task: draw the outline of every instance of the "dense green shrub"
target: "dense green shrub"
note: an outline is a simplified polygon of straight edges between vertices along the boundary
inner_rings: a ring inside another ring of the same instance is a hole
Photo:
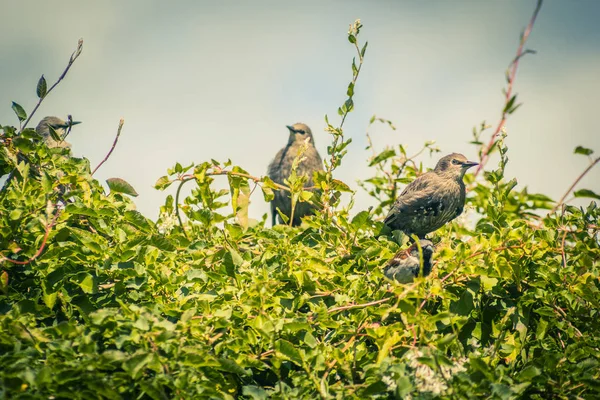
[[[168,196],[156,223],[138,213],[128,195],[135,192],[124,181],[112,180],[110,194],[94,179],[88,160],[70,157],[68,149],[48,149],[33,130],[2,126],[0,175],[12,174],[0,196],[0,397],[5,398],[155,398],[366,398],[595,398],[600,396],[600,278],[599,211],[594,201],[587,207],[559,206],[544,195],[528,193],[503,175],[508,153],[502,137],[491,148],[501,156],[498,168],[470,180],[466,215],[434,233],[435,265],[431,275],[406,286],[387,281],[381,268],[399,247],[403,238],[376,237],[382,226],[380,220],[400,188],[422,170],[402,146],[377,151],[369,161],[373,176],[360,184],[378,201],[372,210],[354,210],[352,201],[342,206],[340,193],[353,191],[333,176],[351,142],[343,137],[343,128],[326,124],[332,138],[325,171],[315,178],[319,193],[302,191],[302,177],[292,176],[288,183],[297,201],[316,201],[324,210],[298,228],[266,226],[266,221],[248,220],[248,198],[259,185],[267,201],[278,188],[266,178],[254,177],[239,167],[212,161],[184,167],[178,164],[155,184],[161,190],[172,184],[195,186],[190,196],[182,200]],[[348,35],[358,54],[346,102],[339,110],[342,120],[353,107],[352,97],[366,48],[357,45],[359,25],[355,24]],[[217,191],[210,183],[226,174],[231,190]],[[479,141],[484,125],[473,141],[483,158],[485,146]],[[578,196],[598,196],[583,189]],[[16,107],[23,122],[26,112]],[[424,149],[435,151],[429,142]]]

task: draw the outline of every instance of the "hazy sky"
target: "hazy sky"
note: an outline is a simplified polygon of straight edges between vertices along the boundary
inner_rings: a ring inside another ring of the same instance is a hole
[[[110,160],[95,174],[99,180],[118,176],[130,182],[141,195],[135,200],[141,212],[154,219],[166,194],[153,189],[153,183],[174,164],[230,159],[255,175],[264,175],[269,161],[288,139],[285,125],[305,121],[312,129],[322,157],[331,138],[323,130],[325,113],[335,122],[337,107],[344,101],[354,49],[346,40],[348,25],[358,17],[364,24],[360,40],[370,42],[356,92],[356,111],[349,115],[344,132],[354,140],[337,176],[357,189],[356,179],[368,177],[365,130],[372,114],[394,121],[396,132],[380,127],[372,131],[376,146],[403,144],[413,153],[427,140],[435,140],[444,153],[459,152],[476,159],[475,148],[470,144],[472,127],[484,120],[496,125],[503,105],[504,73],[517,48],[519,35],[531,16],[536,1],[318,1],[291,2],[287,1],[224,2],[192,1],[67,1],[53,2],[0,0],[2,19],[0,26],[0,124],[18,124],[9,103],[16,100],[29,112],[36,103],[35,86],[42,73],[51,84],[62,71],[79,38],[84,38],[84,51],[60,86],[48,97],[34,119],[33,127],[44,115],[72,116],[82,122],[69,137],[76,156],[86,156],[94,167],[110,149],[120,117],[126,118],[121,139]],[[578,144],[600,151],[600,133],[597,122],[600,98],[600,1],[545,1],[527,46],[539,53],[523,58],[514,88],[524,104],[507,123],[510,162],[507,176],[517,178],[520,186],[558,199],[589,162],[572,151]],[[250,216],[258,219],[269,210],[258,190],[251,199]],[[600,168],[596,168],[578,187],[600,191]],[[365,209],[372,202],[359,188],[356,210]],[[437,160],[425,155],[420,159],[431,168]]]

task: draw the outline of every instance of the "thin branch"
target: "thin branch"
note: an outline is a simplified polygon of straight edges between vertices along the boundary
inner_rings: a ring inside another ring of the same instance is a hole
[[[550,212],[549,214],[553,214],[564,202],[566,198],[571,192],[583,177],[599,162],[600,162],[600,157],[598,157],[585,169],[573,183],[565,193],[559,201]]]
[[[47,91],[45,95],[38,100],[38,102],[21,128],[20,131],[21,133],[26,127],[31,119],[38,109],[42,102],[52,91],[65,77],[67,73],[75,61],[81,53],[83,48],[83,39],[79,39],[77,48],[72,54],[68,63],[65,69],[58,79]]]
[[[343,133],[342,129],[346,118],[355,106],[352,106],[349,110],[346,106],[346,111],[343,113],[341,121],[338,129],[341,133],[339,135],[335,135],[334,141],[332,145],[330,164],[327,172],[331,173],[335,167],[337,145],[341,138],[343,143]],[[358,54],[359,60],[359,64],[356,68],[356,72],[353,72],[353,77],[351,81],[353,89],[355,86],[364,62],[364,57],[358,44],[358,33],[357,31],[355,42],[354,40],[353,44]],[[348,100],[353,100],[353,93],[349,96]],[[352,30],[352,24],[351,27]]]
[[[560,246],[561,256],[564,269],[565,268],[567,268],[567,262],[565,252],[565,245],[566,237],[568,233],[569,232],[565,230],[561,241],[561,248]]]
[[[91,175],[94,175],[97,170],[106,162],[114,150],[119,139],[124,122],[124,118],[121,118],[119,122],[118,130],[115,138],[111,148],[108,153],[105,157],[96,167],[92,172]]]
[[[500,122],[499,122],[497,127],[485,148],[483,148],[480,158],[479,165],[474,174],[475,178],[484,167],[489,157],[489,153],[496,142],[497,138],[505,124],[508,116],[512,110],[508,110],[508,105],[511,100],[513,87],[520,59],[524,55],[532,52],[528,50],[524,51],[524,46],[533,28],[536,19],[542,5],[542,0],[538,0],[536,7],[527,27],[522,34],[519,46],[517,51],[516,56],[509,67],[511,70],[509,74],[507,74],[508,85],[505,94],[505,100]]]
[[[242,177],[251,180],[255,183],[259,183],[263,180],[261,178],[244,173],[234,171],[222,170],[207,172],[204,174],[207,176],[216,176],[229,175]],[[168,182],[170,183],[183,180],[187,181],[195,178],[194,174],[187,174],[179,176],[181,177]],[[274,182],[270,183],[280,190],[291,191],[290,187]],[[304,187],[304,190],[316,189],[316,186],[312,186],[310,187]]]
[[[336,312],[341,311],[358,308],[363,308],[367,307],[384,303],[389,301],[393,299],[393,297],[390,297],[386,298],[371,302],[362,304],[352,304],[344,306],[336,307],[332,308],[328,310],[328,313],[332,313]]]
[[[59,208],[55,215],[50,223],[46,227],[44,236],[41,244],[39,248],[36,252],[32,257],[25,261],[12,260],[4,256],[0,257],[0,262],[6,261],[18,265],[26,265],[32,262],[40,256],[46,246],[48,237],[52,227],[55,225],[57,219],[61,212]]]
[[[179,198],[181,189],[183,185],[184,184],[188,181],[195,178],[187,178],[189,179],[182,180],[177,189],[176,194],[175,202],[176,214],[177,217],[181,228],[187,240],[190,240],[188,236],[181,218],[179,211]]]

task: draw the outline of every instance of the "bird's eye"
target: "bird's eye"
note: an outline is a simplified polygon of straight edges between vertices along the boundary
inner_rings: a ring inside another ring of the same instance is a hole
[[[461,164],[460,163],[457,159],[453,159],[452,162],[452,164],[457,165]]]
[[[300,134],[305,134],[305,131],[303,130],[297,130],[296,132]]]

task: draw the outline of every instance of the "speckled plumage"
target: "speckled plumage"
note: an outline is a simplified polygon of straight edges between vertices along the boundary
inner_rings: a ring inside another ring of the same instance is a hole
[[[284,180],[290,177],[292,164],[307,137],[310,138],[307,149],[302,156],[306,158],[299,165],[297,169],[297,175],[305,175],[309,178],[305,184],[308,187],[313,186],[313,172],[319,170],[323,170],[322,160],[315,147],[312,133],[310,129],[306,124],[298,123],[292,126],[288,126],[289,134],[288,144],[278,152],[274,159],[270,164],[268,168],[268,175],[275,183],[284,184]],[[283,223],[277,212],[277,207],[285,215],[289,218],[291,213],[291,199],[288,192],[281,190],[275,191],[275,196],[271,203],[272,224]],[[292,226],[297,226],[301,224],[301,217],[314,213],[314,206],[307,202],[297,202],[295,206]]]
[[[411,283],[420,273],[420,263],[419,252],[417,244],[413,243],[409,248],[398,251],[395,255],[386,265],[383,270],[384,274],[387,278],[395,280],[401,283]],[[423,257],[423,276],[428,276],[432,268],[432,258],[434,247],[431,241],[425,239],[420,241]]]
[[[53,148],[59,147],[60,148],[71,148],[71,144],[64,140],[60,141],[56,141],[52,136],[50,132],[50,127],[52,127],[58,135],[58,136],[62,138],[70,124],[57,117],[53,116],[47,116],[40,121],[36,128],[36,132],[41,135],[44,141],[48,147]],[[72,125],[78,124],[80,122],[71,122]]]
[[[421,175],[407,186],[396,200],[384,222],[389,227],[393,230],[400,230],[408,234],[414,234],[423,239],[425,235],[438,229],[448,222],[459,216],[463,211],[465,200],[465,186],[463,182],[463,177],[467,169],[478,164],[469,161],[461,154],[453,153],[440,159],[434,170]]]

